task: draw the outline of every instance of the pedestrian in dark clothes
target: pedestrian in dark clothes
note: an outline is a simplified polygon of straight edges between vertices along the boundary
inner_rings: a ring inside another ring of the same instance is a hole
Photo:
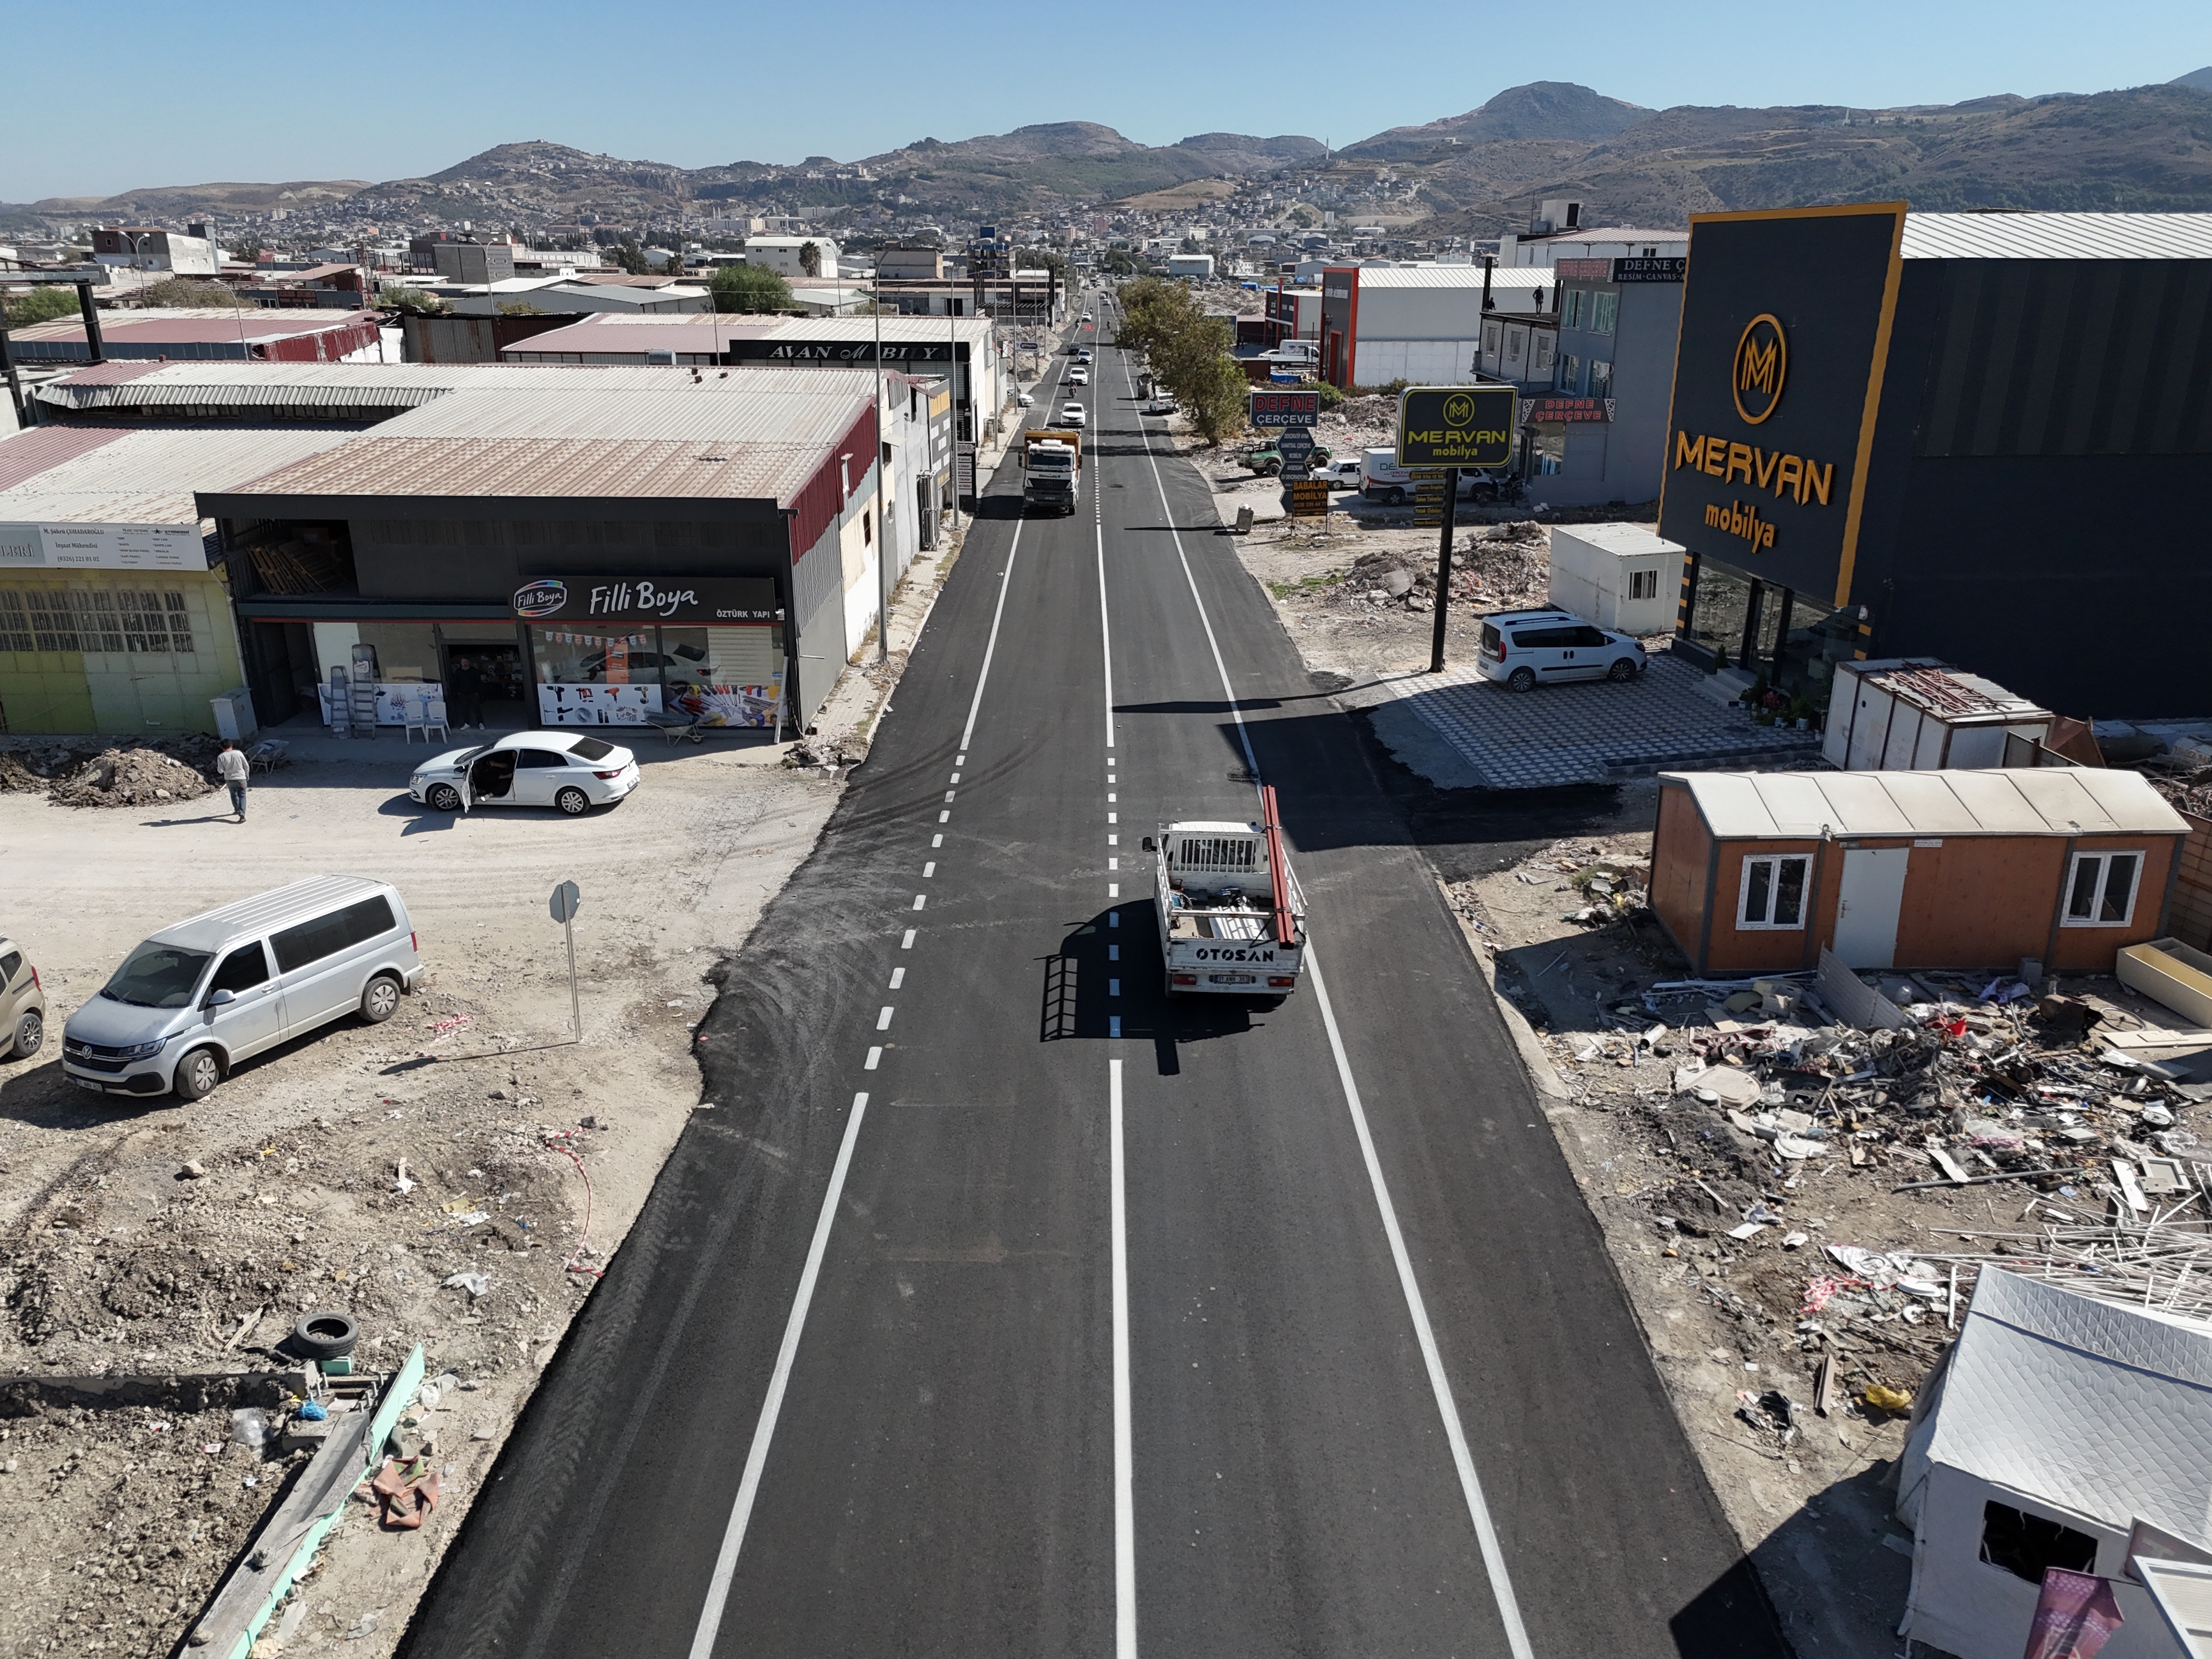
[[[453,702],[454,717],[459,727],[483,729],[483,677],[467,657],[455,659],[448,686]]]

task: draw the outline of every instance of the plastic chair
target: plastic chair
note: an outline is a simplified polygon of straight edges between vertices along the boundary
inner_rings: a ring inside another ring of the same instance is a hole
[[[416,732],[422,732],[426,745],[429,740],[428,731],[426,708],[423,700],[417,698],[408,698],[403,703],[403,741],[410,741]]]
[[[443,698],[431,698],[424,704],[422,722],[426,744],[433,729],[441,741],[449,739],[447,708]]]

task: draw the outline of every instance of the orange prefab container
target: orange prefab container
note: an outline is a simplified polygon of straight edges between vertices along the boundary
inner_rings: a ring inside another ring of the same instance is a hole
[[[2026,769],[1881,772],[1662,774],[1650,887],[1652,910],[1698,974],[1784,972],[1815,968],[1824,945],[1852,968],[1967,968],[2010,970],[2029,957],[2053,970],[2111,971],[2119,949],[2163,936],[2188,825],[2143,778],[2133,772],[2051,766]]]

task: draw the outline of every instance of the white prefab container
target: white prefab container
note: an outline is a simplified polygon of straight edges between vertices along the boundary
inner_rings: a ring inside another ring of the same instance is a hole
[[[2039,741],[2047,739],[2053,715],[1989,680],[1933,659],[1894,659],[1838,662],[1823,742],[1823,757],[1839,769],[1863,771],[2003,767],[2008,734]]]
[[[1676,623],[1686,549],[1640,525],[1616,523],[1553,527],[1551,538],[1551,571],[1548,594],[1551,604],[1609,629],[1641,636],[1672,632]]]

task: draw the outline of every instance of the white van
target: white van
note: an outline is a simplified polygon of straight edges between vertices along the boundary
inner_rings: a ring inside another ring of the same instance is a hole
[[[204,1097],[237,1062],[352,1012],[374,1024],[392,1018],[402,994],[413,992],[425,972],[404,903],[393,886],[368,878],[316,876],[164,927],[131,951],[96,997],[69,1018],[63,1037],[63,1066],[69,1080],[88,1091],[146,1097],[173,1091],[189,1102]]]

